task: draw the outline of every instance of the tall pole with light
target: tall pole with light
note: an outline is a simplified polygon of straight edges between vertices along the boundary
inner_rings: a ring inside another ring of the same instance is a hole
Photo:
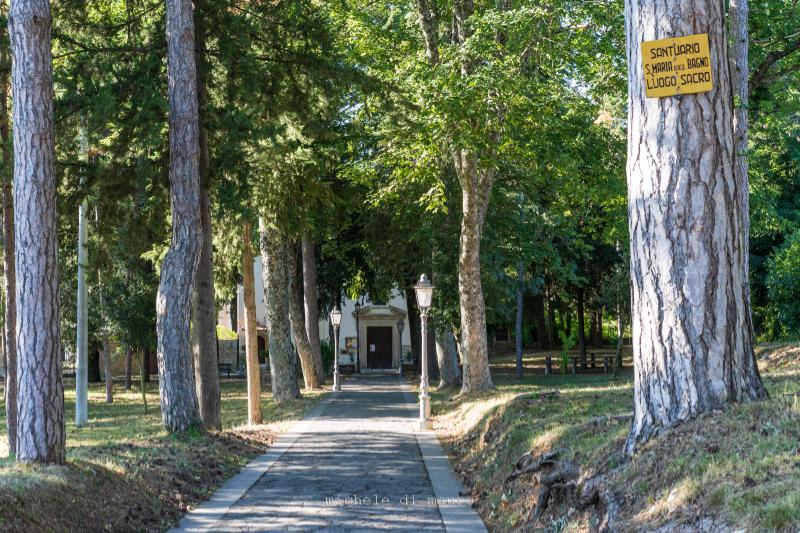
[[[333,386],[333,390],[337,391],[341,390],[340,386],[339,365],[339,329],[341,321],[341,312],[337,305],[330,313],[330,320],[334,330],[334,363]]]
[[[423,430],[430,429],[430,398],[428,392],[428,366],[427,325],[428,313],[431,306],[432,298],[434,287],[427,276],[428,275],[422,274],[418,283],[414,288],[416,293],[417,303],[420,312],[421,324],[421,334],[422,338],[421,347],[421,358],[420,401],[420,418],[418,424],[418,429]]]
[[[356,328],[356,373],[360,373],[360,327],[359,318],[361,307],[360,301],[356,300],[355,306]]]

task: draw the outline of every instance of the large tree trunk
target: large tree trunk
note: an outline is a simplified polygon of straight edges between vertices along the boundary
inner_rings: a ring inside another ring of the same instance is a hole
[[[51,47],[51,18],[48,0],[13,0],[9,15],[9,30],[12,54],[13,112],[15,238],[16,246],[15,269],[21,274],[16,281],[16,342],[18,358],[18,406],[17,461],[63,463],[65,458],[64,398],[63,394],[57,257],[56,178],[54,170],[53,91]]]
[[[233,296],[229,304],[230,312],[231,330],[238,333],[239,329],[238,304],[236,293],[235,290]]]
[[[452,154],[456,171],[462,191],[462,215],[459,262],[459,288],[463,361],[463,379],[461,393],[468,393],[493,388],[488,361],[488,351],[486,335],[486,320],[480,273],[480,245],[482,230],[495,173],[493,168],[479,168],[477,156],[467,150],[455,149]],[[427,0],[417,0],[417,11],[420,28],[424,38],[428,63],[433,68],[437,68],[439,60],[438,39],[438,23],[436,12]],[[453,7],[453,42],[464,45],[470,32],[466,21],[473,13],[474,4],[472,0],[456,0]],[[469,60],[463,60],[461,67],[461,76],[468,76],[470,68]],[[500,10],[508,9],[508,2],[504,0],[497,4]],[[499,41],[504,37],[498,35]]]
[[[311,347],[314,366],[317,374],[320,378],[320,385],[325,382],[325,370],[322,364],[319,330],[319,320],[318,297],[316,262],[314,243],[308,237],[304,237],[301,243],[302,249],[303,291],[305,318],[305,325],[309,343]]]
[[[196,392],[201,418],[206,429],[217,431],[221,429],[221,404],[217,352],[216,317],[211,221],[210,194],[206,184],[201,191],[201,215],[203,227],[203,243],[197,278],[193,292],[192,327],[191,332],[193,349]],[[201,143],[207,147],[205,136],[201,136]]]
[[[459,366],[458,355],[458,351],[454,334],[451,329],[437,327],[435,331],[436,349],[436,353],[440,377],[439,389],[459,387],[461,384],[461,370]]]
[[[622,369],[623,363],[623,355],[622,355],[624,339],[624,326],[621,302],[617,301],[616,306],[616,323],[617,343],[615,357],[614,371],[615,373]]]
[[[16,322],[16,293],[14,215],[13,191],[11,182],[12,176],[4,174],[2,178],[3,237],[4,299],[5,304],[4,315],[3,340],[6,364],[5,383],[5,398],[9,453],[11,457],[16,454],[17,432],[17,377]],[[3,163],[6,169],[12,168],[13,160],[9,149],[10,137],[8,102],[9,77],[8,70],[4,69],[0,75],[0,142],[2,146]],[[8,60],[4,45],[0,50],[0,63],[5,64]],[[4,25],[2,32],[8,31]]]
[[[633,423],[626,443],[628,453],[663,428],[667,428],[728,403],[767,397],[756,367],[750,323],[750,304],[746,288],[748,241],[741,188],[748,186],[736,177],[733,131],[733,108],[728,47],[721,1],[695,0],[689,5],[674,3],[653,4],[645,0],[625,0],[629,74],[628,176],[631,249],[633,351],[635,372]],[[708,32],[714,88],[709,92],[656,99],[645,98],[641,57],[641,41]]]
[[[587,360],[585,332],[585,304],[584,291],[582,288],[578,290],[577,301],[577,341],[582,370],[587,368]]]
[[[106,403],[113,403],[113,376],[111,356],[110,337],[106,334],[103,339],[104,375],[106,398]]]
[[[143,360],[144,382],[150,382],[151,366],[150,362],[151,356],[151,348],[147,347],[144,351]]]
[[[214,282],[212,217],[211,210],[209,148],[207,128],[200,123],[199,144],[200,215],[202,227],[202,246],[193,296],[191,336],[193,348],[195,383],[200,416],[206,430],[221,431],[221,403],[218,364],[216,327],[217,319]],[[202,16],[200,12],[206,3],[201,0],[195,0],[196,29],[197,41],[196,53],[198,101],[201,114],[207,101],[205,28],[202,24]]]
[[[462,151],[455,154],[454,159],[462,190],[462,216],[459,261],[459,290],[463,360],[463,379],[461,393],[470,393],[493,388],[489,367],[484,299],[482,290],[480,260],[480,248],[483,225],[491,191],[491,185],[493,178],[489,176],[490,172],[478,170],[474,155]]]
[[[594,310],[591,314],[591,346],[598,348],[602,348],[603,344],[603,323],[602,310]]]
[[[523,316],[524,294],[524,262],[520,261],[518,265],[516,292],[516,306],[515,329],[515,341],[516,369],[515,375],[517,379],[523,379]]]
[[[745,237],[746,248],[743,253],[745,279],[742,280],[747,300],[750,301],[749,266],[749,237],[750,233],[749,198],[749,163],[747,154],[749,141],[749,80],[750,76],[749,63],[749,37],[748,32],[749,10],[748,0],[731,0],[729,6],[730,27],[733,43],[733,52],[731,58],[732,84],[734,95],[733,133],[734,137],[735,163],[734,170],[741,197],[742,233]],[[751,337],[755,337],[751,311],[748,311],[748,322]]]
[[[312,347],[307,336],[306,325],[304,315],[302,270],[298,265],[298,257],[299,247],[291,243],[288,247],[289,275],[289,309],[291,330],[300,360],[304,380],[305,388],[310,390],[319,388],[322,383],[320,370],[322,365],[315,365]]]
[[[537,338],[538,347],[543,350],[550,347],[548,340],[548,328],[545,313],[545,300],[543,294],[539,294],[534,298],[535,320],[536,322]]]
[[[259,224],[262,265],[262,269],[266,300],[267,322],[269,337],[269,357],[273,398],[278,403],[298,398],[300,394],[297,378],[296,358],[291,343],[289,312],[289,272],[287,239],[276,229],[267,225],[261,218]]]
[[[191,301],[203,241],[200,202],[199,163],[199,122],[194,45],[194,30],[191,0],[166,0],[166,11],[170,161],[170,188],[172,215],[172,239],[169,251],[163,261],[156,306],[158,347],[159,385],[163,423],[170,431],[184,431],[200,422],[192,364],[192,349],[190,335]]]
[[[405,293],[406,299],[411,347],[412,359],[414,371],[421,369],[419,365],[421,360],[421,319],[419,310],[416,304],[416,294],[413,287],[407,287]]]
[[[248,221],[244,221],[242,231],[242,238],[243,242],[242,255],[243,294],[245,318],[245,342],[248,400],[248,425],[260,424],[262,420],[262,414],[260,400],[261,393],[260,372],[258,353],[257,323],[255,293],[254,259],[252,244],[252,224]]]
[[[547,335],[548,347],[552,347],[555,346],[556,340],[556,330],[557,326],[556,321],[555,302],[550,293],[550,288],[549,285],[546,286],[545,301],[547,308]]]

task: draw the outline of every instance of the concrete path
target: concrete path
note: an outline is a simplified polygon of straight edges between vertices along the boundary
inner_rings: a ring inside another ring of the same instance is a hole
[[[413,424],[417,411],[416,397],[410,393],[408,385],[396,375],[355,376],[345,381],[341,393],[333,393],[287,433],[281,436],[264,456],[258,458],[217,492],[213,498],[187,515],[176,532],[336,531],[420,531],[485,532],[485,527],[465,496],[460,495],[462,490],[436,437],[432,432],[415,432]]]

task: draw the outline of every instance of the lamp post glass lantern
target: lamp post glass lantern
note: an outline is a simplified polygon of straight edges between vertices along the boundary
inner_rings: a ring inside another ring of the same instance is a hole
[[[419,430],[430,429],[430,398],[428,392],[428,381],[427,326],[428,313],[431,305],[434,287],[430,281],[426,274],[422,274],[417,284],[414,288],[416,294],[417,304],[420,311],[421,327],[421,360],[420,397],[420,418],[418,424]]]
[[[337,305],[330,313],[330,320],[334,330],[334,376],[333,391],[340,391],[339,363],[338,361],[339,353],[339,329],[341,321],[341,316],[342,314]]]

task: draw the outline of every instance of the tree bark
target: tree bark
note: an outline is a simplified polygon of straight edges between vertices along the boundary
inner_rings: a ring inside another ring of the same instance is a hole
[[[190,332],[191,300],[203,242],[200,202],[199,163],[199,121],[192,7],[191,0],[166,0],[166,15],[170,160],[170,190],[172,214],[172,238],[170,247],[161,267],[161,278],[157,298],[157,327],[160,400],[163,424],[171,431],[184,431],[200,422],[193,372]]]
[[[65,458],[64,398],[63,394],[57,257],[56,178],[54,170],[53,90],[51,46],[51,18],[48,0],[13,0],[9,15],[9,31],[12,54],[12,78],[14,101],[14,175],[15,237],[16,248],[15,269],[20,274],[16,280],[16,343],[18,359],[18,378],[17,460],[23,462],[63,463]]]
[[[750,301],[749,264],[750,207],[749,192],[749,162],[748,158],[749,140],[749,36],[748,32],[749,10],[748,0],[730,0],[729,7],[730,26],[733,43],[733,49],[731,60],[732,83],[734,99],[733,134],[734,135],[735,165],[734,170],[741,197],[742,232],[745,237],[744,243],[746,247],[743,253],[745,278],[743,282],[747,300]],[[751,337],[755,337],[751,309],[748,313],[748,323]]]
[[[461,393],[465,394],[493,388],[489,367],[484,299],[482,289],[480,263],[480,242],[493,179],[493,172],[479,170],[474,156],[464,151],[459,151],[454,156],[455,167],[462,187],[462,216],[459,259],[459,291],[463,361],[463,379]]]
[[[585,318],[584,291],[582,288],[578,290],[577,301],[577,341],[582,370],[587,368],[586,351],[585,326]]]
[[[113,403],[113,377],[110,341],[109,336],[106,334],[103,339],[104,369],[104,375],[106,398],[106,403]]]
[[[438,22],[432,7],[427,0],[416,0],[420,28],[423,35],[428,62],[432,67],[439,63],[438,38]]]
[[[534,306],[536,317],[537,340],[538,346],[542,350],[547,349],[551,346],[548,341],[548,330],[545,313],[545,300],[543,295],[541,293],[534,298]]]
[[[419,310],[416,304],[416,294],[413,287],[407,287],[405,293],[406,300],[409,326],[409,331],[411,342],[412,361],[414,370],[417,371],[422,367],[416,365],[421,364],[421,319]]]
[[[126,391],[130,391],[131,387],[132,367],[133,353],[133,349],[128,349],[126,356],[125,373],[125,377],[124,386]]]
[[[140,391],[143,403],[144,409],[144,413],[147,414],[148,408],[146,392],[145,388],[145,384],[148,380],[146,379],[145,366],[145,358],[150,355],[145,351],[140,351]]]
[[[199,132],[199,158],[198,169],[200,185],[200,215],[202,230],[202,246],[193,295],[191,336],[192,340],[194,364],[194,373],[198,405],[201,419],[206,430],[221,431],[221,402],[218,363],[216,325],[217,319],[214,281],[212,216],[211,211],[210,175],[208,131],[201,121]],[[205,33],[201,11],[205,5],[204,0],[195,0],[197,87],[199,109],[201,114],[208,99],[206,77],[207,71]]]
[[[325,380],[325,370],[322,364],[319,330],[319,320],[318,297],[316,262],[314,243],[308,237],[304,237],[301,243],[302,249],[303,291],[305,318],[305,325],[309,342],[312,352],[313,361],[317,374],[320,378],[320,386]]]
[[[495,175],[494,167],[479,168],[477,155],[465,149],[454,149],[452,155],[462,192],[462,215],[459,262],[459,288],[463,361],[462,393],[469,393],[493,388],[488,361],[488,351],[486,335],[486,320],[480,273],[480,243],[485,216]],[[438,24],[435,11],[427,0],[417,0],[417,12],[421,31],[424,38],[428,63],[434,69],[439,63],[438,37]],[[456,0],[453,5],[453,39],[456,44],[464,45],[469,35],[467,20],[473,13],[474,5],[472,0]],[[461,76],[467,76],[471,67],[466,58],[461,64]],[[507,2],[502,2],[499,9],[507,9]]]
[[[298,264],[298,257],[299,247],[292,242],[288,247],[289,276],[289,309],[291,330],[300,360],[305,388],[311,390],[320,388],[322,381],[320,372],[322,365],[315,365],[313,351],[307,336],[306,324],[304,315],[303,290],[303,273]]]
[[[458,355],[458,351],[454,334],[451,329],[437,327],[435,332],[436,348],[436,355],[439,369],[440,377],[439,389],[452,388],[457,387],[461,385],[461,370],[459,366]]]
[[[214,287],[213,250],[212,242],[210,194],[207,183],[201,190],[201,216],[203,227],[203,243],[197,277],[193,293],[192,327],[191,331],[192,339],[196,390],[201,419],[206,430],[221,431],[221,404],[217,352],[216,321],[216,311]],[[207,139],[201,134],[201,146],[205,143],[206,150],[201,149],[201,153],[205,152],[207,164]]]
[[[239,324],[238,309],[238,303],[235,290],[234,294],[229,303],[231,325],[231,329],[238,334],[239,329],[238,322]]]
[[[749,296],[746,289],[748,241],[742,183],[736,176],[732,93],[728,47],[721,1],[695,0],[690,4],[664,3],[654,5],[646,0],[625,0],[629,74],[628,176],[631,249],[633,351],[635,372],[634,417],[625,450],[630,453],[657,432],[729,403],[765,398],[767,394],[761,382],[754,357]],[[709,92],[657,99],[645,98],[641,57],[641,41],[708,32],[714,88]]]
[[[615,357],[614,371],[615,373],[622,369],[623,365],[623,358],[622,354],[624,339],[624,326],[621,301],[616,303],[616,320],[617,342]]]
[[[149,383],[150,381],[151,367],[150,363],[151,355],[151,349],[149,348],[145,348],[143,357],[144,357],[143,361],[144,381]]]
[[[591,342],[592,346],[598,348],[602,348],[603,344],[602,311],[600,310],[595,310],[591,312],[592,329]]]
[[[523,316],[524,294],[524,270],[525,266],[523,261],[520,261],[518,265],[516,291],[516,306],[515,329],[516,374],[517,379],[523,379]]]
[[[2,177],[3,236],[4,300],[5,304],[3,333],[4,351],[6,362],[5,402],[9,452],[10,456],[16,455],[18,396],[17,390],[18,366],[16,344],[16,283],[15,262],[14,211],[12,175],[4,173]],[[13,160],[9,147],[11,141],[10,136],[8,104],[9,75],[6,69],[0,75],[0,139],[4,168],[12,169]],[[5,47],[0,50],[0,63],[5,64],[8,60]],[[8,28],[4,26],[1,31],[6,32]]]
[[[289,312],[289,280],[288,247],[286,238],[276,229],[267,225],[264,219],[259,219],[259,226],[267,315],[267,324],[269,335],[269,358],[273,399],[279,403],[301,397],[297,379],[296,359],[291,343]]]
[[[547,335],[548,347],[552,347],[555,346],[556,336],[556,323],[555,304],[554,300],[551,296],[549,286],[548,286],[545,298],[545,302],[547,306]]]
[[[254,258],[252,243],[252,224],[248,221],[244,221],[242,230],[243,251],[242,256],[243,295],[245,318],[245,341],[248,397],[248,426],[262,423],[262,414],[260,400],[261,393],[260,372],[258,353],[257,323],[255,293]]]

